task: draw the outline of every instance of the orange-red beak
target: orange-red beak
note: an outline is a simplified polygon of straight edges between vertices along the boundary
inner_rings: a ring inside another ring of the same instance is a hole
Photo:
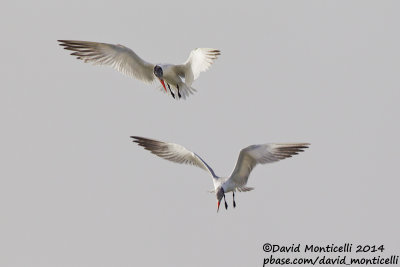
[[[167,91],[167,90],[163,79],[159,79],[161,83],[165,90],[166,93]]]
[[[219,211],[220,203],[220,201],[218,201],[217,213]]]

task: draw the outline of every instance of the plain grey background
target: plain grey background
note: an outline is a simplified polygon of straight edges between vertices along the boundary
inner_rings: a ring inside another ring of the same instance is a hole
[[[265,242],[276,244],[341,244],[345,242],[386,245],[384,255],[399,254],[399,135],[400,5],[398,1],[243,1],[239,3],[210,1],[3,1],[0,13],[1,55],[0,228],[0,266],[262,266],[263,258],[270,255],[261,250]],[[125,44],[149,62],[183,63],[193,48],[210,47],[221,49],[223,55],[192,85],[199,91],[185,101],[175,101],[152,86],[122,75],[108,67],[91,66],[73,58],[57,44],[56,39],[73,39]],[[248,145],[271,142],[311,142],[310,149],[296,157],[254,169],[248,184],[255,187],[255,191],[237,194],[237,208],[233,210],[231,194],[227,196],[230,208],[216,213],[216,198],[206,191],[212,189],[212,181],[202,169],[174,164],[156,157],[131,142],[129,135],[138,135],[179,143],[201,155],[220,176],[228,176],[233,169],[240,149]]]

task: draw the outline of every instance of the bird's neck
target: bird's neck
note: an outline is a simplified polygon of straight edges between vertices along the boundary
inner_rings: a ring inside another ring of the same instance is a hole
[[[225,177],[213,177],[213,182],[215,190],[219,187],[223,186],[224,182],[229,178]]]

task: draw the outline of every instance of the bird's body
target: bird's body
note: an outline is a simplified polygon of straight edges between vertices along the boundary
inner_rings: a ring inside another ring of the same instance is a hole
[[[163,79],[167,85],[173,97],[177,94],[181,93],[184,98],[190,94],[194,93],[196,90],[191,87],[192,83],[189,79],[185,79],[191,74],[190,68],[186,68],[184,65],[162,64],[158,64],[155,66],[160,66],[163,71]],[[188,80],[188,82],[185,81]]]
[[[108,65],[125,74],[136,78],[145,82],[150,83],[159,80],[167,93],[167,87],[173,98],[176,93],[180,99],[181,96],[185,98],[197,90],[191,87],[193,81],[199,77],[200,73],[206,71],[220,54],[220,50],[208,48],[198,48],[191,51],[189,57],[185,63],[176,65],[172,64],[155,64],[149,63],[142,59],[132,50],[122,45],[116,45],[103,43],[83,41],[59,40],[61,46],[68,50],[75,51],[71,54],[82,60],[97,65]]]
[[[307,143],[263,144],[259,145],[251,145],[241,150],[234,170],[229,177],[221,177],[217,176],[212,168],[199,156],[195,153],[188,150],[182,146],[177,144],[164,142],[136,136],[131,136],[136,143],[158,156],[177,163],[182,163],[194,165],[201,168],[209,173],[212,177],[214,188],[213,192],[215,193],[218,201],[218,210],[222,197],[225,197],[225,193],[232,192],[233,196],[233,205],[236,206],[234,195],[235,191],[244,192],[253,190],[253,188],[246,186],[250,174],[253,168],[258,164],[272,163],[293,156],[303,151],[310,145]],[[225,206],[227,209],[227,204],[225,200]]]

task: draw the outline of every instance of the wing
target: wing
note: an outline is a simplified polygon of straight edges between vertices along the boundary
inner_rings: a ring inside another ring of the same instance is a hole
[[[134,139],[133,143],[134,142],[148,150],[152,153],[164,159],[178,163],[184,164],[188,164],[193,165],[199,167],[208,172],[215,178],[219,178],[215,174],[211,167],[202,159],[195,153],[188,150],[184,147],[180,145],[172,143],[168,143],[164,142],[136,136],[130,136]]]
[[[246,185],[250,173],[254,167],[258,164],[263,164],[275,162],[283,159],[291,157],[303,151],[311,144],[305,143],[293,143],[291,144],[271,144],[253,145],[248,147],[241,150],[236,166],[231,176],[232,181],[240,187]]]
[[[191,70],[191,74],[185,75],[185,82],[189,85],[191,85],[193,81],[197,79],[199,77],[200,73],[205,71],[209,69],[215,59],[221,54],[220,50],[209,48],[199,48],[192,50],[187,60],[184,64],[185,68],[190,68]]]
[[[65,50],[76,51],[70,54],[80,59],[86,63],[89,62],[95,65],[107,65],[111,66],[118,71],[123,73],[126,75],[131,76],[148,83],[152,82],[154,79],[153,69],[154,65],[143,60],[134,52],[125,46],[102,43],[82,41],[62,40],[58,40]]]

